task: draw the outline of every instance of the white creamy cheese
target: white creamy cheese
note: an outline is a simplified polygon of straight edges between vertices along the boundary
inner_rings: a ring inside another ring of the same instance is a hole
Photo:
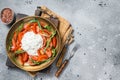
[[[43,46],[43,40],[41,36],[42,35],[36,34],[35,33],[31,31],[32,32],[26,32],[23,37],[21,41],[22,44],[21,45],[22,49],[26,51],[29,55],[34,55],[32,56],[37,55],[38,55],[37,52],[37,50]]]

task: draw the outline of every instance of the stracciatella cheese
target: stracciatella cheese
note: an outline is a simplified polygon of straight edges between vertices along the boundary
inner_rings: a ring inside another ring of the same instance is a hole
[[[41,36],[42,35],[36,34],[35,33],[31,31],[32,32],[26,32],[23,37],[21,41],[21,45],[22,49],[26,51],[29,55],[34,55],[32,56],[37,55],[38,55],[37,52],[37,50],[43,46],[43,40]]]

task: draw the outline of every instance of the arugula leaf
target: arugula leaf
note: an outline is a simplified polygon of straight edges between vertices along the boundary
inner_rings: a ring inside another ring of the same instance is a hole
[[[49,57],[49,59],[39,62],[32,59],[31,60],[35,65],[39,65],[46,62],[50,61],[51,59]]]
[[[13,56],[13,61],[16,62],[16,58],[17,57]]]
[[[17,29],[17,31],[16,29],[17,35],[22,29],[24,24],[22,23]]]
[[[52,53],[53,53],[52,57],[55,57],[56,55],[56,49],[52,49]]]
[[[51,37],[47,42],[46,46],[44,50],[44,53],[49,46],[51,41]]]
[[[46,29],[50,31],[51,30],[51,26],[47,25],[43,27],[47,28]]]
[[[26,52],[23,50],[19,50],[15,51],[15,54],[20,54]]]
[[[51,38],[53,38],[55,36],[56,32],[54,29],[52,32]]]
[[[28,22],[30,23],[37,22],[37,20],[35,19],[33,19]]]
[[[42,28],[39,21],[37,21],[39,28],[42,29]]]
[[[19,31],[20,33],[23,28],[24,24],[23,23],[17,28],[16,33],[16,37],[17,35],[18,37]]]
[[[35,65],[39,65],[41,63],[36,61],[32,59],[31,59],[31,60]]]

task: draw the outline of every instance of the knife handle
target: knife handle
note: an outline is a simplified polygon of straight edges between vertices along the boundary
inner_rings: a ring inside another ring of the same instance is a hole
[[[59,76],[65,67],[68,63],[68,60],[65,60],[64,62],[58,70],[56,71],[55,76],[58,77],[59,77]]]
[[[64,47],[60,55],[60,57],[59,57],[57,62],[56,65],[58,68],[61,66],[63,59],[67,49],[65,48],[67,47]]]

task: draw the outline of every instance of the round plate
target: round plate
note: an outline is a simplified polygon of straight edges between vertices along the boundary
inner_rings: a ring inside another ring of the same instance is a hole
[[[37,16],[28,16],[30,17],[26,17],[19,20],[13,24],[8,33],[6,39],[6,48],[7,54],[9,58],[12,62],[14,64],[19,68],[24,70],[27,71],[37,71],[42,70],[46,68],[53,63],[56,58],[59,54],[61,50],[61,38],[59,32],[56,27],[52,22],[47,19]],[[57,31],[56,38],[57,36],[57,42],[56,51],[57,53],[55,57],[51,60],[47,62],[43,63],[39,65],[33,66],[24,66],[17,64],[19,63],[14,60],[14,55],[15,57],[14,53],[10,52],[9,49],[10,41],[11,37],[14,32],[18,27],[21,23],[24,23],[29,21],[33,19],[36,19],[41,21],[41,20],[46,22],[53,27],[53,29]]]

